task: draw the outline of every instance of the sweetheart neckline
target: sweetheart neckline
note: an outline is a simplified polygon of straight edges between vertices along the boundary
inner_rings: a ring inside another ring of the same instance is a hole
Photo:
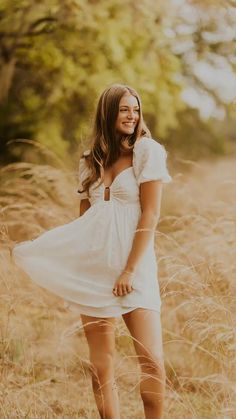
[[[113,185],[116,180],[122,173],[127,171],[128,170],[133,169],[134,165],[134,159],[135,149],[138,143],[142,140],[143,140],[143,137],[141,138],[140,139],[135,141],[133,149],[132,160],[132,165],[124,169],[116,175],[112,182],[109,186],[106,186],[103,180],[102,184],[104,188],[105,190],[105,188],[110,189]]]
[[[135,141],[133,149],[132,161],[132,165],[124,169],[116,175],[111,184],[108,186],[105,185],[104,181],[102,182],[100,186],[103,186],[104,190],[105,188],[110,189],[112,187],[116,180],[122,173],[134,168],[134,159],[135,149],[138,143],[142,142],[143,139],[144,141],[144,137],[143,137],[138,140]],[[99,179],[101,179],[100,177]]]
[[[117,174],[110,185],[108,186],[105,185],[103,181],[102,184],[104,187],[105,188],[106,188],[110,189],[116,180],[120,175],[128,170],[133,169],[133,165],[131,166],[130,166],[124,169]]]

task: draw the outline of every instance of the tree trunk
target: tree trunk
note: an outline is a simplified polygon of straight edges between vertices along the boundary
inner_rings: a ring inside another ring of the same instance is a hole
[[[2,63],[0,71],[0,105],[8,96],[8,95],[12,82],[12,81],[14,74],[15,69],[16,61],[15,57],[14,57],[10,59],[10,61]]]

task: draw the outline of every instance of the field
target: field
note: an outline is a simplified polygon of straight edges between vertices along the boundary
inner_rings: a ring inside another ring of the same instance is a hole
[[[236,169],[234,160],[225,158],[217,161],[202,161],[197,163],[180,160],[174,171],[173,182],[164,189],[161,218],[156,233],[156,250],[162,299],[162,319],[166,369],[167,375],[165,409],[165,419],[236,419],[236,413],[236,330],[236,223]],[[98,418],[91,388],[87,345],[78,315],[67,310],[60,299],[38,287],[12,263],[9,250],[14,242],[31,239],[48,229],[72,220],[79,215],[79,204],[73,172],[61,167],[23,163],[4,166],[0,171],[1,229],[0,243],[1,341],[0,364],[1,372],[0,395],[0,418],[76,418],[89,419]],[[131,339],[122,319],[117,319],[117,354],[116,373],[121,405],[121,417],[125,419],[140,419],[144,417],[139,391],[139,374]]]

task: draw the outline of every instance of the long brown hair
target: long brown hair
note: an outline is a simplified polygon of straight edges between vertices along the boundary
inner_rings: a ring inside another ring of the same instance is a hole
[[[132,150],[136,140],[142,136],[151,137],[151,134],[144,121],[142,113],[142,107],[141,100],[135,89],[127,85],[121,84],[112,84],[110,87],[106,88],[100,96],[98,102],[93,125],[92,133],[90,137],[90,152],[82,154],[81,158],[84,158],[89,169],[89,176],[82,181],[83,191],[78,190],[81,192],[87,191],[89,195],[89,187],[101,177],[101,181],[98,186],[103,182],[104,176],[104,169],[111,166],[120,156],[122,151]],[[130,135],[120,134],[117,133],[115,127],[116,121],[119,111],[119,104],[122,97],[127,93],[133,95],[137,99],[140,111],[139,112],[139,120],[135,128],[134,133]],[[125,141],[128,145],[127,147],[123,146]]]

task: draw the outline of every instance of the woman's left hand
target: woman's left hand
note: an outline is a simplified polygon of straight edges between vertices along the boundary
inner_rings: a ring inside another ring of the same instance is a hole
[[[116,281],[113,288],[113,294],[116,296],[122,296],[127,294],[128,293],[132,292],[133,289],[132,284],[133,279],[131,274],[130,276],[130,274],[126,272],[122,272]]]

